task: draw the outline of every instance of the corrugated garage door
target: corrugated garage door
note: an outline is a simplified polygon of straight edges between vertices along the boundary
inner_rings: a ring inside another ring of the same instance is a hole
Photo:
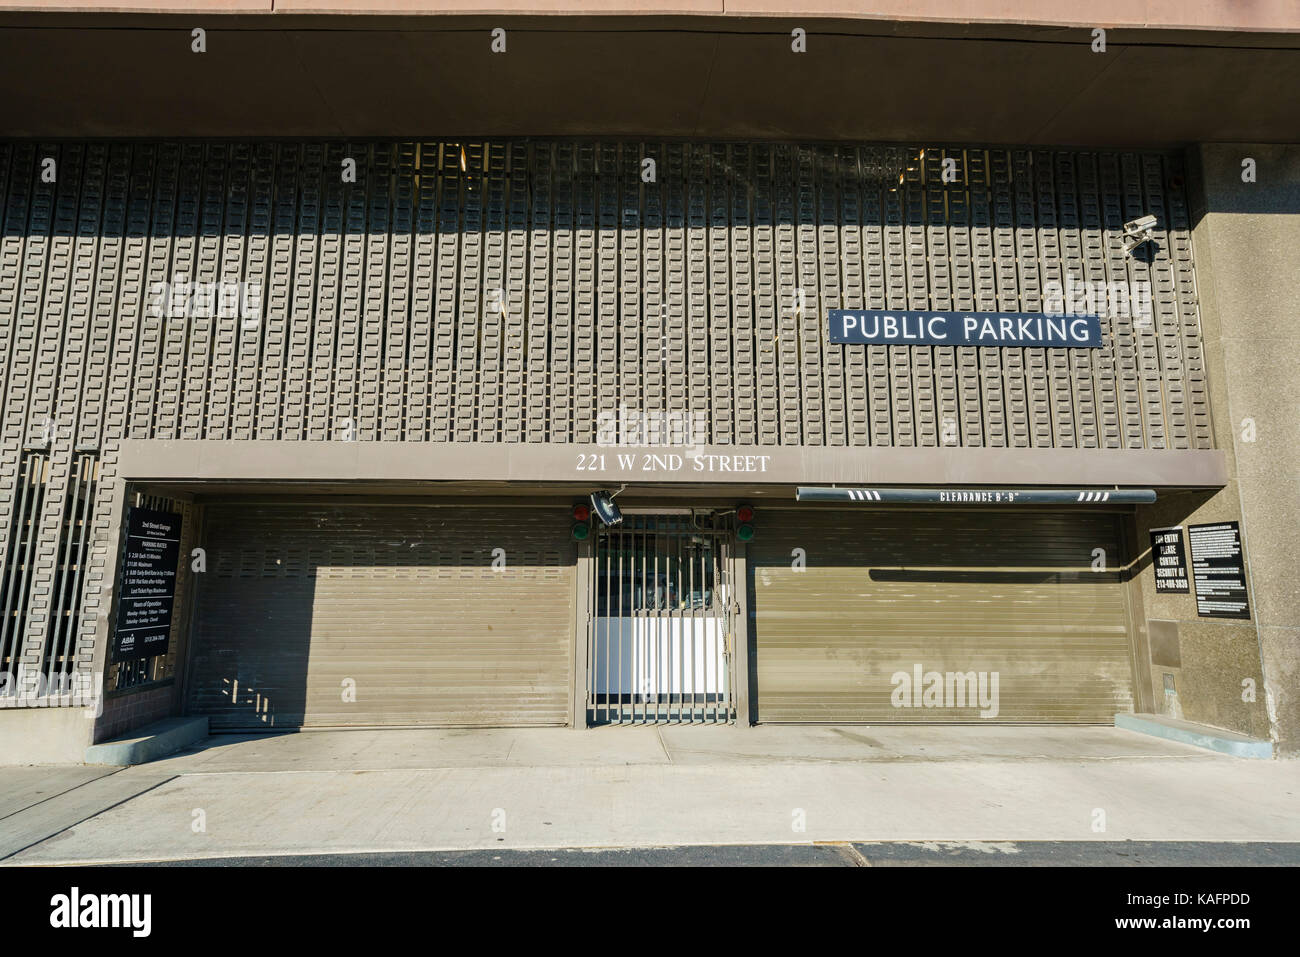
[[[1132,710],[1131,644],[1125,584],[1121,582],[1118,515],[1098,513],[1033,513],[949,511],[765,511],[749,553],[758,717],[768,722],[869,722],[966,721],[1110,723],[1115,712]],[[1093,570],[1095,548],[1105,550],[1106,571]],[[807,567],[797,569],[802,548]]]
[[[569,721],[575,551],[567,508],[451,508],[390,505],[284,506],[206,505],[205,529],[208,569],[200,583],[188,694],[189,713],[209,715],[214,729],[399,725],[458,726],[562,725]]]

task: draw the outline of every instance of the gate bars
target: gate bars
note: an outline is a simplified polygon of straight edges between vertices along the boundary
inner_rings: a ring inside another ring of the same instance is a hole
[[[683,515],[628,515],[621,526],[597,529],[588,631],[587,718],[590,725],[673,723],[730,723],[735,717],[733,642],[735,615],[730,521],[718,515],[700,513]]]

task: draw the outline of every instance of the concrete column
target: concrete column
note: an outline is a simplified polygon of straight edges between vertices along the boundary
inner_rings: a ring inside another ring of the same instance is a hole
[[[587,719],[588,634],[590,623],[591,591],[594,573],[593,538],[577,542],[577,552],[575,576],[573,681],[571,727],[575,729],[584,729],[588,728]]]
[[[1252,620],[1238,624],[1193,618],[1180,623],[1185,690],[1212,692],[1214,701],[1185,701],[1187,717],[1272,737],[1282,753],[1300,753],[1300,591],[1297,587],[1297,547],[1300,543],[1300,327],[1300,145],[1202,145],[1192,151],[1193,236],[1202,323],[1218,446],[1228,454],[1231,479],[1227,487],[1207,501],[1184,501],[1190,522],[1239,519],[1246,556]],[[1258,670],[1246,637],[1257,643],[1263,686],[1255,704],[1243,700],[1242,681]],[[1148,618],[1166,617],[1168,601],[1148,604]],[[1243,163],[1253,159],[1253,182],[1243,181]],[[1157,665],[1153,680],[1160,682],[1162,669]]]

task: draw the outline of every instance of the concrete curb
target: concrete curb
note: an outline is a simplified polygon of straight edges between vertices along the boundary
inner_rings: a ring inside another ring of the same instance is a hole
[[[1206,749],[1240,758],[1253,759],[1272,759],[1274,746],[1268,741],[1251,738],[1245,735],[1164,716],[1149,714],[1118,713],[1114,718],[1115,727],[1150,735]]]
[[[186,717],[166,719],[145,727],[128,736],[87,747],[84,762],[91,765],[116,765],[121,766],[142,764],[176,751],[207,736],[209,732],[208,717]]]

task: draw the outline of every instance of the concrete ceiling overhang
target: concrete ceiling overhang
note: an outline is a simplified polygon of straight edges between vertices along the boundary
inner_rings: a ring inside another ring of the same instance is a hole
[[[1090,27],[994,23],[948,23],[763,16],[488,16],[258,15],[196,11],[188,15],[0,13],[0,135],[12,137],[435,137],[581,136],[1172,147],[1194,142],[1297,142],[1300,132],[1300,33],[1253,30],[1110,29],[1105,53],[1093,53]],[[190,30],[206,29],[207,53],[191,53]],[[791,29],[807,31],[807,53],[791,52]],[[491,30],[506,29],[507,52],[493,53]]]

